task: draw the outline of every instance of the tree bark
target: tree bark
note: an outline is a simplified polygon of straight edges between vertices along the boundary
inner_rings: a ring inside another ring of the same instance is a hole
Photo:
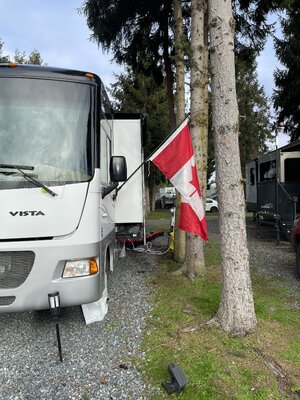
[[[163,55],[164,65],[166,76],[166,84],[167,96],[168,106],[169,118],[170,128],[173,129],[176,124],[176,120],[174,108],[173,85],[173,74],[170,56],[169,51],[169,33],[168,14],[165,6],[163,13],[164,13],[161,27],[163,42]]]
[[[232,13],[231,2],[224,0],[209,0],[209,23],[211,46],[212,112],[215,151],[216,171],[216,178],[218,189],[218,197],[220,213],[219,218],[220,223],[221,245],[222,290],[220,305],[215,320],[224,330],[235,336],[243,336],[255,330],[257,323],[255,313],[249,267],[249,256],[247,246],[245,216],[245,205],[241,169],[240,165],[238,135],[239,131],[239,118],[236,94],[234,54],[234,34],[235,24]]]
[[[185,114],[185,78],[184,55],[184,47],[183,24],[181,0],[174,0],[174,10],[175,32],[175,52],[176,74],[176,123],[178,124],[184,120]],[[177,192],[176,201],[175,230],[174,228],[174,259],[178,262],[184,262],[186,251],[186,233],[178,228],[179,219],[181,204],[181,197],[179,192]]]
[[[190,129],[194,150],[197,169],[201,190],[203,200],[205,205],[206,192],[207,170],[208,127],[208,67],[207,16],[207,2],[204,0],[192,0],[191,5],[191,120]],[[186,247],[186,258],[183,268],[186,275],[193,281],[196,276],[205,274],[204,243],[200,238],[188,233]]]

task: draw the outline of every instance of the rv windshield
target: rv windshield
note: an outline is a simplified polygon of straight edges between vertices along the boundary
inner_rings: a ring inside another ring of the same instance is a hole
[[[36,79],[12,78],[0,78],[0,164],[6,164],[29,165],[33,166],[32,176],[50,186],[68,183],[83,182],[91,179],[92,175],[92,131],[93,86],[71,82]],[[0,188],[19,187],[25,187],[29,184],[19,172],[5,169],[5,173],[0,173]]]

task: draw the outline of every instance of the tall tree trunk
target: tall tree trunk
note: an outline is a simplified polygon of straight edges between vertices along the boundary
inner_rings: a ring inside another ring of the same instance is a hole
[[[205,204],[206,192],[207,170],[208,126],[208,47],[207,38],[208,34],[207,29],[207,2],[204,0],[192,0],[191,5],[191,124],[190,128],[198,174],[203,200]],[[203,275],[205,271],[204,248],[204,242],[197,236],[187,233],[186,258],[183,268],[185,273],[192,282],[197,275]]]
[[[166,75],[166,84],[167,96],[168,106],[169,118],[170,128],[173,129],[176,124],[176,120],[174,108],[173,85],[173,74],[170,56],[169,51],[169,30],[168,17],[168,13],[165,5],[161,28],[163,41],[163,53],[164,67]]]
[[[231,1],[221,0],[209,0],[209,22],[211,46],[212,100],[212,110],[216,168],[216,178],[218,189],[218,197],[220,213],[220,222],[222,270],[222,289],[220,307],[214,320],[226,331],[235,336],[242,336],[255,330],[257,323],[255,313],[249,267],[249,256],[247,246],[245,215],[245,206],[240,162],[238,137],[239,131],[239,120],[235,80],[234,45],[235,22],[232,14]]]
[[[183,121],[185,114],[185,78],[184,55],[184,47],[183,24],[181,0],[174,0],[174,10],[175,32],[175,46],[176,80],[176,123],[178,124]],[[186,251],[186,233],[178,228],[179,219],[181,204],[181,197],[179,192],[177,192],[176,201],[176,207],[175,224],[174,237],[175,241],[174,246],[174,259],[179,262],[184,262]]]
[[[148,177],[149,185],[149,199],[150,211],[154,211],[155,209],[156,197],[156,193],[157,189],[155,179],[155,175],[152,168],[152,173],[150,172],[152,167],[154,166],[149,166],[145,168],[150,168],[149,173],[149,179]]]

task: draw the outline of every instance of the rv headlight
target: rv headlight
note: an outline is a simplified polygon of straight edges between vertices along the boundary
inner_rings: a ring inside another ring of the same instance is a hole
[[[93,258],[91,259],[75,260],[66,262],[63,273],[63,278],[67,278],[78,277],[93,275],[97,273],[99,269],[96,260]]]

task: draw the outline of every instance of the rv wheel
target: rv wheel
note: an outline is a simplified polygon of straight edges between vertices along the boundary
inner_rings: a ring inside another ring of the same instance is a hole
[[[300,276],[300,244],[297,244],[296,253],[296,270],[299,278]]]

